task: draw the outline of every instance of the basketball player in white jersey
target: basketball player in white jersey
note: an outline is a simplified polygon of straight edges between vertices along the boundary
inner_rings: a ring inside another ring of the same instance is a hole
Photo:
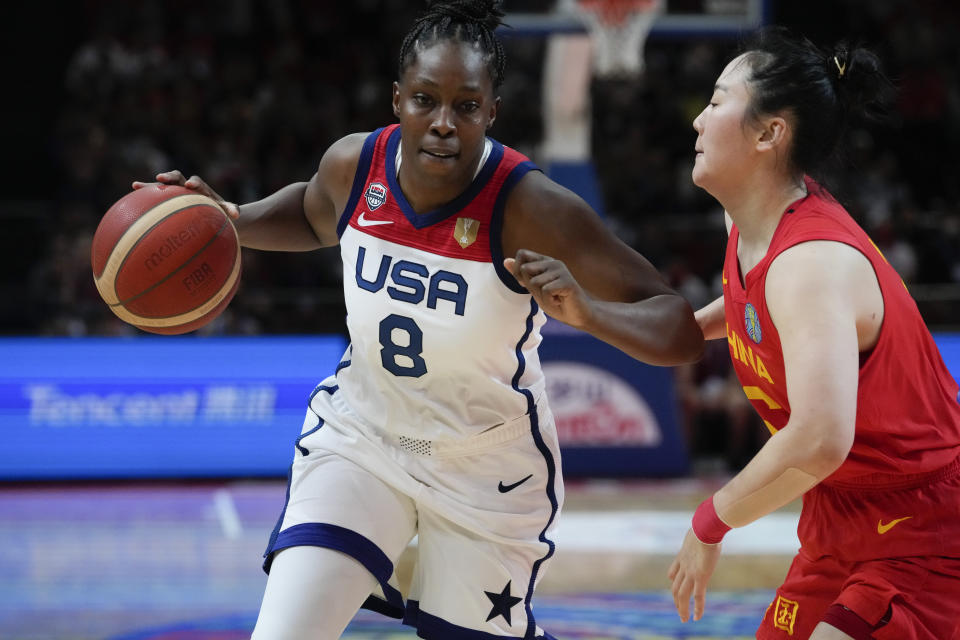
[[[503,77],[503,50],[493,33],[503,15],[494,0],[455,0],[433,3],[405,37],[392,102],[399,125],[344,137],[328,149],[310,181],[291,184],[265,199],[239,207],[224,201],[196,175],[187,181],[178,170],[158,175],[160,182],[184,184],[217,199],[235,220],[243,246],[262,250],[301,251],[340,244],[351,345],[338,366],[313,392],[301,434],[295,442],[287,502],[266,551],[267,585],[254,635],[257,640],[337,638],[361,605],[402,619],[427,640],[551,637],[535,625],[531,597],[555,546],[551,539],[563,497],[558,443],[537,353],[544,313],[590,333],[650,364],[671,365],[699,358],[704,340],[688,304],[667,285],[651,264],[612,235],[583,200],[548,179],[527,158],[487,137],[501,103],[495,92]],[[394,565],[415,534],[418,538],[416,566],[408,593],[401,594],[394,576]]]

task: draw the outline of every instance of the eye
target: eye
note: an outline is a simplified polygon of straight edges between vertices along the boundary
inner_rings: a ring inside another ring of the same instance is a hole
[[[480,103],[473,101],[469,101],[462,104],[461,107],[462,110],[468,113],[476,112],[480,107]]]
[[[417,93],[412,96],[413,101],[420,106],[428,106],[432,103],[432,99],[428,96],[421,93]]]

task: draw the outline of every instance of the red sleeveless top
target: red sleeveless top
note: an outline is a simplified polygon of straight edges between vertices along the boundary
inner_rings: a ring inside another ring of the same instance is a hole
[[[739,234],[735,224],[730,231],[723,270],[723,287],[727,336],[734,369],[745,392],[772,434],[787,425],[790,410],[781,343],[766,306],[764,292],[769,266],[780,253],[799,243],[817,240],[837,241],[853,247],[868,257],[877,276],[884,303],[884,319],[876,347],[868,354],[862,354],[859,375],[855,441],[846,461],[827,479],[827,483],[877,484],[896,483],[909,475],[924,474],[949,464],[960,455],[960,396],[957,382],[952,378],[904,283],[868,236],[832,196],[811,180],[807,182],[809,196],[791,205],[781,218],[765,257],[741,280],[737,251]]]

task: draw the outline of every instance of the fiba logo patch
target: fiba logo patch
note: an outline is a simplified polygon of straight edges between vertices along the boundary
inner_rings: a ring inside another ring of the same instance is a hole
[[[759,344],[762,339],[762,332],[757,312],[753,304],[747,303],[745,310],[745,327],[749,336],[754,342]]]
[[[365,199],[371,211],[380,207],[386,201],[387,189],[383,184],[375,182],[376,183],[371,183],[365,193]]]

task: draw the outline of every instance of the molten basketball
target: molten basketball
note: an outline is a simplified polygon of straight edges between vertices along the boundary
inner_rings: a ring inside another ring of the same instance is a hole
[[[241,267],[239,239],[231,220],[211,198],[180,186],[152,184],[129,193],[114,204],[103,217],[94,236],[92,246],[92,269],[97,288],[102,298],[119,318],[145,331],[163,334],[181,334],[198,329],[214,319],[226,308],[238,288]]]

